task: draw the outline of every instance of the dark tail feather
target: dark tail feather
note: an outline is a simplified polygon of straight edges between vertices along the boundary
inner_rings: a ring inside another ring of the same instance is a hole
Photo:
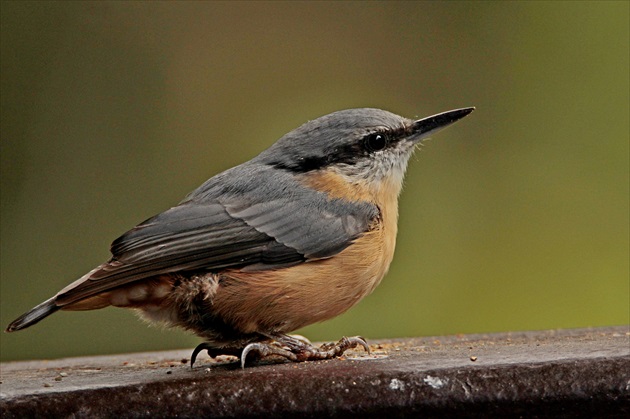
[[[26,328],[38,322],[61,308],[55,304],[55,297],[52,297],[32,309],[15,320],[6,328],[5,332],[12,332]]]

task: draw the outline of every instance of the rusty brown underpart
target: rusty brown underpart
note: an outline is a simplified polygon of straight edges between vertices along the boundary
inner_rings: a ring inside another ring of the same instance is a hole
[[[35,417],[228,417],[373,417],[450,416],[465,417],[494,415],[554,417],[630,417],[630,330],[628,326],[603,328],[419,338],[370,342],[373,355],[367,356],[360,350],[348,353],[342,359],[294,364],[266,362],[242,370],[235,358],[221,357],[214,361],[201,355],[192,371],[188,365],[190,350],[24,362],[2,363],[0,371],[0,406],[2,418]]]

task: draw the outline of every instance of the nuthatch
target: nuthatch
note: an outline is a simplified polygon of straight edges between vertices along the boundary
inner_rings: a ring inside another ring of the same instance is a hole
[[[316,347],[287,333],[316,322],[332,318],[344,312],[373,291],[387,272],[394,253],[397,230],[398,198],[407,164],[415,146],[424,138],[471,113],[474,108],[458,109],[415,121],[378,109],[363,108],[339,111],[308,122],[287,134],[255,158],[212,177],[191,193],[178,205],[141,223],[114,241],[111,246],[112,258],[12,322],[5,331],[10,332],[26,328],[58,310],[91,310],[112,306],[136,309],[148,319],[191,330],[205,340],[193,352],[191,365],[200,351],[205,350],[213,357],[224,353],[239,356],[244,367],[248,352],[261,357],[276,355],[295,361],[333,358],[358,345],[370,351],[363,337],[343,338],[337,343]]]

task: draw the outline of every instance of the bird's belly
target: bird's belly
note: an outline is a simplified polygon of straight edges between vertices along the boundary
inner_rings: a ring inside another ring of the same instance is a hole
[[[393,257],[395,242],[395,231],[386,231],[382,226],[365,234],[342,252],[332,258],[308,262],[288,268],[269,271],[251,272],[232,271],[222,274],[220,284],[213,301],[213,310],[223,319],[244,333],[261,332],[273,332],[286,333],[313,323],[329,319],[346,311],[374,290],[386,273]]]

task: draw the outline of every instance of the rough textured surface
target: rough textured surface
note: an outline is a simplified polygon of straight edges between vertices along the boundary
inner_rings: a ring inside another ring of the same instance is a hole
[[[341,359],[304,363],[273,363],[259,364],[243,370],[229,358],[216,362],[201,356],[192,371],[189,362],[190,350],[179,351],[8,363],[1,364],[0,407],[3,418],[44,416],[65,417],[227,417],[242,416],[289,417],[356,416],[367,417],[423,415],[436,416],[471,416],[502,415],[536,417],[614,416],[630,417],[630,330],[628,326],[605,328],[419,338],[372,342],[372,357],[356,351]]]

